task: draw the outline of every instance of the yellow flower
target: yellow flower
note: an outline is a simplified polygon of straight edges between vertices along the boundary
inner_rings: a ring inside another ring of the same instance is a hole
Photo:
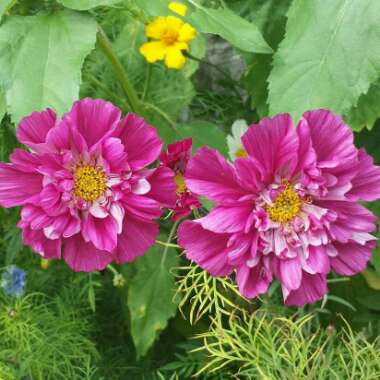
[[[145,31],[145,35],[153,40],[144,44],[140,48],[140,52],[146,59],[150,63],[154,63],[160,60],[164,60],[167,67],[174,69],[180,69],[184,66],[186,59],[182,52],[183,51],[189,51],[189,42],[196,37],[196,31],[193,27],[174,16],[166,16],[168,17],[159,16],[146,26]]]
[[[50,261],[45,259],[41,259],[40,264],[41,268],[45,270],[49,268],[50,262]]]
[[[171,11],[178,14],[183,17],[185,17],[187,13],[187,6],[184,4],[176,2],[171,2],[168,7]]]

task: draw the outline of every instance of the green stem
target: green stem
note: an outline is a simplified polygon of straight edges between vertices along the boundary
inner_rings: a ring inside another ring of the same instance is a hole
[[[108,59],[110,63],[113,67],[116,75],[118,78],[127,98],[129,103],[131,107],[131,111],[136,113],[140,113],[140,101],[135,91],[122,64],[117,56],[114,51],[111,43],[101,26],[98,27],[97,41],[100,47]]]
[[[162,117],[168,124],[171,129],[175,132],[177,131],[176,123],[171,119],[169,115],[167,115],[164,111],[152,104],[148,103],[144,103],[144,107],[147,109],[151,109],[152,110],[158,115]]]
[[[144,102],[149,89],[151,77],[152,71],[152,64],[148,63],[147,66],[146,78],[144,86],[144,89],[142,97],[142,101]]]
[[[164,263],[169,249],[170,244],[173,239],[176,232],[178,226],[181,220],[177,220],[173,225],[168,237],[163,253],[160,266],[161,265],[162,267]]]

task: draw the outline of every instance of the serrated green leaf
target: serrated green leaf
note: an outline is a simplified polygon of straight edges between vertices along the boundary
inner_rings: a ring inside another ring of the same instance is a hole
[[[81,69],[84,59],[93,48],[95,44],[97,27],[95,21],[87,15],[69,11],[64,11],[53,14],[28,17],[13,17],[0,28],[0,57],[3,50],[7,53],[0,58],[0,63],[5,62],[0,74],[0,81],[5,85],[7,102],[12,119],[17,122],[24,116],[47,107],[51,107],[59,114],[68,111],[72,104],[78,97],[81,78]]]
[[[267,44],[257,26],[251,22],[247,21],[230,10],[226,8],[220,8],[216,9],[206,8],[191,0],[190,2],[198,9],[190,15],[190,22],[200,31],[218,35],[225,39],[237,48],[244,51],[260,53],[271,53],[272,51],[271,47]]]
[[[113,5],[117,3],[120,3],[121,0],[58,0],[59,4],[60,3],[66,7],[76,10],[87,10],[100,6],[106,6]]]
[[[179,125],[177,133],[179,138],[186,138],[191,137],[193,140],[193,147],[194,151],[198,150],[201,147],[206,145],[213,148],[217,149],[222,154],[226,157],[228,156],[228,150],[226,140],[226,134],[219,128],[215,125],[211,123],[204,121],[195,121],[188,124],[183,124]]]
[[[154,342],[159,333],[167,326],[168,320],[176,314],[177,306],[173,301],[175,293],[175,279],[172,269],[179,266],[179,257],[173,249],[169,250],[164,257],[163,252],[163,247],[156,245],[151,249],[142,257],[138,258],[134,264],[137,269],[137,274],[129,281],[128,298],[128,305],[131,317],[131,332],[138,356],[140,357],[145,355]],[[164,240],[165,236],[160,238]]]
[[[380,57],[378,53],[380,48],[380,2],[369,0],[317,0],[311,1],[295,0],[289,11],[285,38],[281,43],[279,49],[275,55],[273,69],[269,79],[269,101],[271,114],[290,112],[296,120],[306,110],[325,107],[342,114],[355,105],[360,95],[367,92],[371,83],[377,80],[380,72]]]
[[[145,11],[148,15],[153,16],[164,16],[170,13],[172,13],[168,10],[168,6],[170,2],[169,0],[134,0],[135,4]]]
[[[372,84],[368,92],[360,97],[358,102],[356,106],[351,109],[344,117],[348,125],[350,125],[353,130],[358,131],[362,130],[364,128],[371,130],[374,125],[376,121],[380,116],[380,82],[375,82],[377,83]]]

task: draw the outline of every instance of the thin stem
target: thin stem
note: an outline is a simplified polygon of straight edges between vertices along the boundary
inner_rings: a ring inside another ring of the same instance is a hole
[[[162,110],[158,107],[152,104],[148,103],[144,103],[144,106],[145,108],[153,110],[157,114],[163,118],[168,124],[172,130],[176,132],[177,130],[176,123],[171,119],[169,115],[168,115]]]
[[[127,98],[133,112],[140,113],[140,101],[135,91],[122,64],[117,56],[114,51],[111,43],[101,26],[98,27],[97,41],[100,47],[108,59],[110,63],[113,67],[116,75],[118,78]]]
[[[172,244],[168,243],[158,240],[156,240],[156,244],[161,245],[165,247],[178,248],[180,248],[180,246],[176,244]]]
[[[142,101],[144,102],[149,89],[151,79],[152,69],[152,64],[148,63],[147,62],[147,67],[146,78],[144,86],[144,89],[142,97]]]
[[[163,253],[160,266],[161,265],[162,267],[164,263],[169,249],[169,246],[174,237],[175,234],[178,226],[181,220],[177,220],[173,225],[168,237]]]

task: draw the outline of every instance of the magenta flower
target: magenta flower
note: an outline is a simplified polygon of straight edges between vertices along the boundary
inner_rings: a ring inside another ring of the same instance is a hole
[[[175,180],[177,187],[176,194],[177,192],[177,199],[173,215],[173,220],[177,220],[190,214],[192,210],[201,207],[201,204],[196,196],[187,189],[184,178],[188,162],[192,155],[192,139],[188,138],[169,145],[167,151],[163,151],[160,156],[161,164],[171,169],[175,172]]]
[[[249,157],[237,159],[233,165],[229,163],[216,151],[206,147],[201,149],[189,163],[185,178],[187,187],[196,194],[206,196],[218,204],[206,217],[193,221],[185,221],[179,228],[179,243],[186,251],[186,256],[214,276],[228,276],[236,269],[236,280],[242,295],[250,299],[265,293],[274,277],[281,282],[285,305],[302,305],[320,300],[327,291],[326,276],[331,270],[341,275],[350,276],[363,270],[369,261],[376,238],[370,234],[376,228],[376,217],[356,201],[373,201],[380,198],[380,167],[374,166],[372,158],[363,150],[357,150],[353,143],[353,134],[339,117],[326,110],[318,110],[305,113],[297,127],[293,129],[291,117],[285,114],[262,120],[259,124],[251,126],[241,140]]]
[[[30,152],[16,148],[11,157],[11,163],[0,163],[0,204],[4,207],[22,206],[21,219],[18,225],[22,230],[23,241],[46,259],[64,259],[74,271],[88,271],[102,270],[112,261],[119,263],[129,262],[142,255],[155,241],[159,228],[155,220],[161,216],[161,206],[173,207],[175,200],[175,185],[172,171],[164,167],[153,169],[145,168],[158,158],[162,145],[155,129],[145,123],[143,119],[131,113],[121,120],[121,112],[108,101],[87,99],[75,103],[71,111],[58,120],[53,111],[36,112],[23,119],[17,129],[18,140],[30,148]]]

